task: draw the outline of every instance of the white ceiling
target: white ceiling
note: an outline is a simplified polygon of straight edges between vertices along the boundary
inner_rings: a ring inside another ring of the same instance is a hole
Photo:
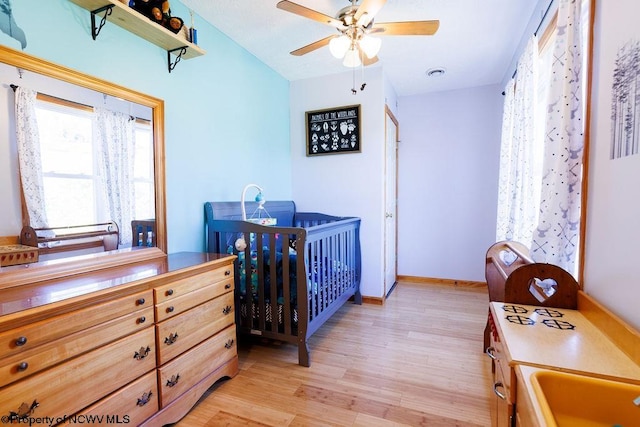
[[[378,56],[381,61],[369,67],[381,67],[399,96],[446,90],[451,90],[500,83],[510,70],[513,57],[525,30],[533,15],[543,14],[537,6],[540,0],[389,0],[375,17],[376,22],[440,20],[440,28],[434,36],[382,36],[382,47]],[[336,28],[275,8],[278,0],[181,0],[199,17],[209,22],[289,81],[293,81],[349,71],[339,60],[332,57],[327,46],[300,57],[292,56],[289,52],[336,33]],[[350,4],[349,0],[292,0],[296,3],[334,17],[338,10]],[[444,68],[447,72],[442,76],[428,78],[425,71],[434,68]]]

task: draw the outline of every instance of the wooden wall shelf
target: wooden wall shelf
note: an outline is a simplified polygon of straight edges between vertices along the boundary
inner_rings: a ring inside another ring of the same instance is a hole
[[[169,73],[181,59],[189,59],[204,55],[205,51],[196,45],[164,28],[121,2],[116,0],[70,0],[71,2],[88,11],[92,14],[92,32],[94,40],[106,21],[111,22],[166,50],[168,57],[168,67]],[[172,55],[175,57],[174,61],[170,60]]]

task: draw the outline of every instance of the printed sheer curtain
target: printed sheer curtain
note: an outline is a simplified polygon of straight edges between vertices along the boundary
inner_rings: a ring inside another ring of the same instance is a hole
[[[576,264],[580,233],[582,162],[584,143],[584,49],[583,36],[587,19],[584,11],[589,9],[589,0],[559,0],[553,48],[550,81],[541,82],[536,74],[538,51],[535,36],[529,43],[519,62],[515,81],[509,82],[505,95],[500,171],[497,240],[517,240],[529,246],[531,255],[535,261],[557,265],[577,276]],[[545,114],[535,114],[536,94],[543,85],[548,85]],[[536,133],[535,129],[541,129],[543,133]]]
[[[119,225],[120,245],[125,246],[130,246],[132,242],[131,222],[134,217],[134,165],[135,143],[135,121],[128,115],[118,112],[111,111],[101,107],[95,108],[96,128],[95,136],[99,153],[100,174],[102,181],[102,186],[107,203],[110,219]]]
[[[134,180],[135,122],[129,115],[97,107],[95,111],[95,131],[96,145],[99,150],[99,160],[102,194],[108,208],[109,220],[116,222],[119,226],[120,245],[127,246],[132,244],[131,220],[134,216]],[[15,100],[16,124],[16,134],[21,182],[30,225],[35,228],[48,227],[41,156],[41,151],[36,108],[37,92],[21,86],[16,89]]]
[[[21,184],[28,216],[28,221],[32,228],[48,227],[45,202],[41,156],[40,140],[35,108],[37,92],[21,86],[16,88],[15,95],[16,135]]]
[[[538,219],[542,149],[542,141],[537,136],[539,127],[535,110],[537,105],[537,67],[538,47],[537,40],[534,35],[528,42],[517,67],[515,78],[510,80],[505,90],[500,161],[497,226],[496,241],[512,240],[527,244],[531,241]]]
[[[584,83],[583,63],[584,55],[583,30],[586,23],[582,13],[583,0],[560,0],[555,38],[551,78],[549,90],[544,146],[545,148],[539,222],[533,236],[531,254],[534,261],[555,264],[576,275],[576,260],[579,247],[581,208],[582,166],[584,143],[584,104],[583,87]]]

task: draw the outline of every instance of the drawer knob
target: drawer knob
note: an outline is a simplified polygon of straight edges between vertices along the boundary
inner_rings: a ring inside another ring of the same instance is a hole
[[[166,295],[169,296],[173,295],[174,291],[173,289],[170,289],[166,291]]]
[[[17,421],[25,420],[32,416],[35,410],[40,404],[35,400],[30,404],[24,402],[21,404],[16,412],[10,410],[8,416],[2,416],[2,423],[13,423]]]
[[[29,365],[28,364],[27,362],[21,362],[17,367],[18,372],[23,372],[27,370]]]
[[[144,305],[145,303],[145,299],[143,298],[139,298],[136,302],[137,305]]]
[[[234,340],[233,339],[229,339],[225,344],[225,348],[227,349],[231,349],[232,348],[234,344]]]
[[[136,404],[141,407],[146,405],[151,399],[152,395],[153,395],[151,389],[148,393],[144,393],[141,397],[137,399],[137,403]]]
[[[134,359],[139,360],[143,360],[149,354],[151,350],[149,346],[146,347],[146,349],[143,345],[139,350],[134,353]]]
[[[169,387],[173,387],[178,384],[180,377],[180,376],[178,373],[177,375],[173,375],[170,379],[167,380],[166,385]]]
[[[141,316],[138,320],[138,323],[141,324],[146,322],[146,318],[145,316]]]
[[[228,306],[225,307],[222,311],[224,315],[228,315],[231,312],[232,308],[232,307],[228,305]]]
[[[166,312],[169,313],[173,312],[174,311],[174,307],[173,306],[169,306],[168,308],[167,306]]]
[[[225,289],[229,289],[231,288],[231,284],[230,283],[226,283],[228,284],[225,284]]]
[[[15,345],[18,346],[22,346],[26,344],[27,342],[27,337],[23,336],[20,337],[15,340]]]
[[[225,276],[229,276],[231,273],[231,271],[230,270],[226,270],[224,274]]]
[[[176,331],[175,333],[171,333],[168,337],[165,338],[164,343],[168,345],[171,345],[177,341],[178,337],[178,333]]]

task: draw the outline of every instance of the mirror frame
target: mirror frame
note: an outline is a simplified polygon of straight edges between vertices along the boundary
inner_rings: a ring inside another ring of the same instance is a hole
[[[156,247],[166,254],[167,250],[165,172],[164,125],[164,101],[160,99],[124,87],[36,57],[4,46],[0,45],[0,62],[25,70],[44,75],[101,93],[146,106],[152,109],[154,160],[155,217],[156,223]]]

